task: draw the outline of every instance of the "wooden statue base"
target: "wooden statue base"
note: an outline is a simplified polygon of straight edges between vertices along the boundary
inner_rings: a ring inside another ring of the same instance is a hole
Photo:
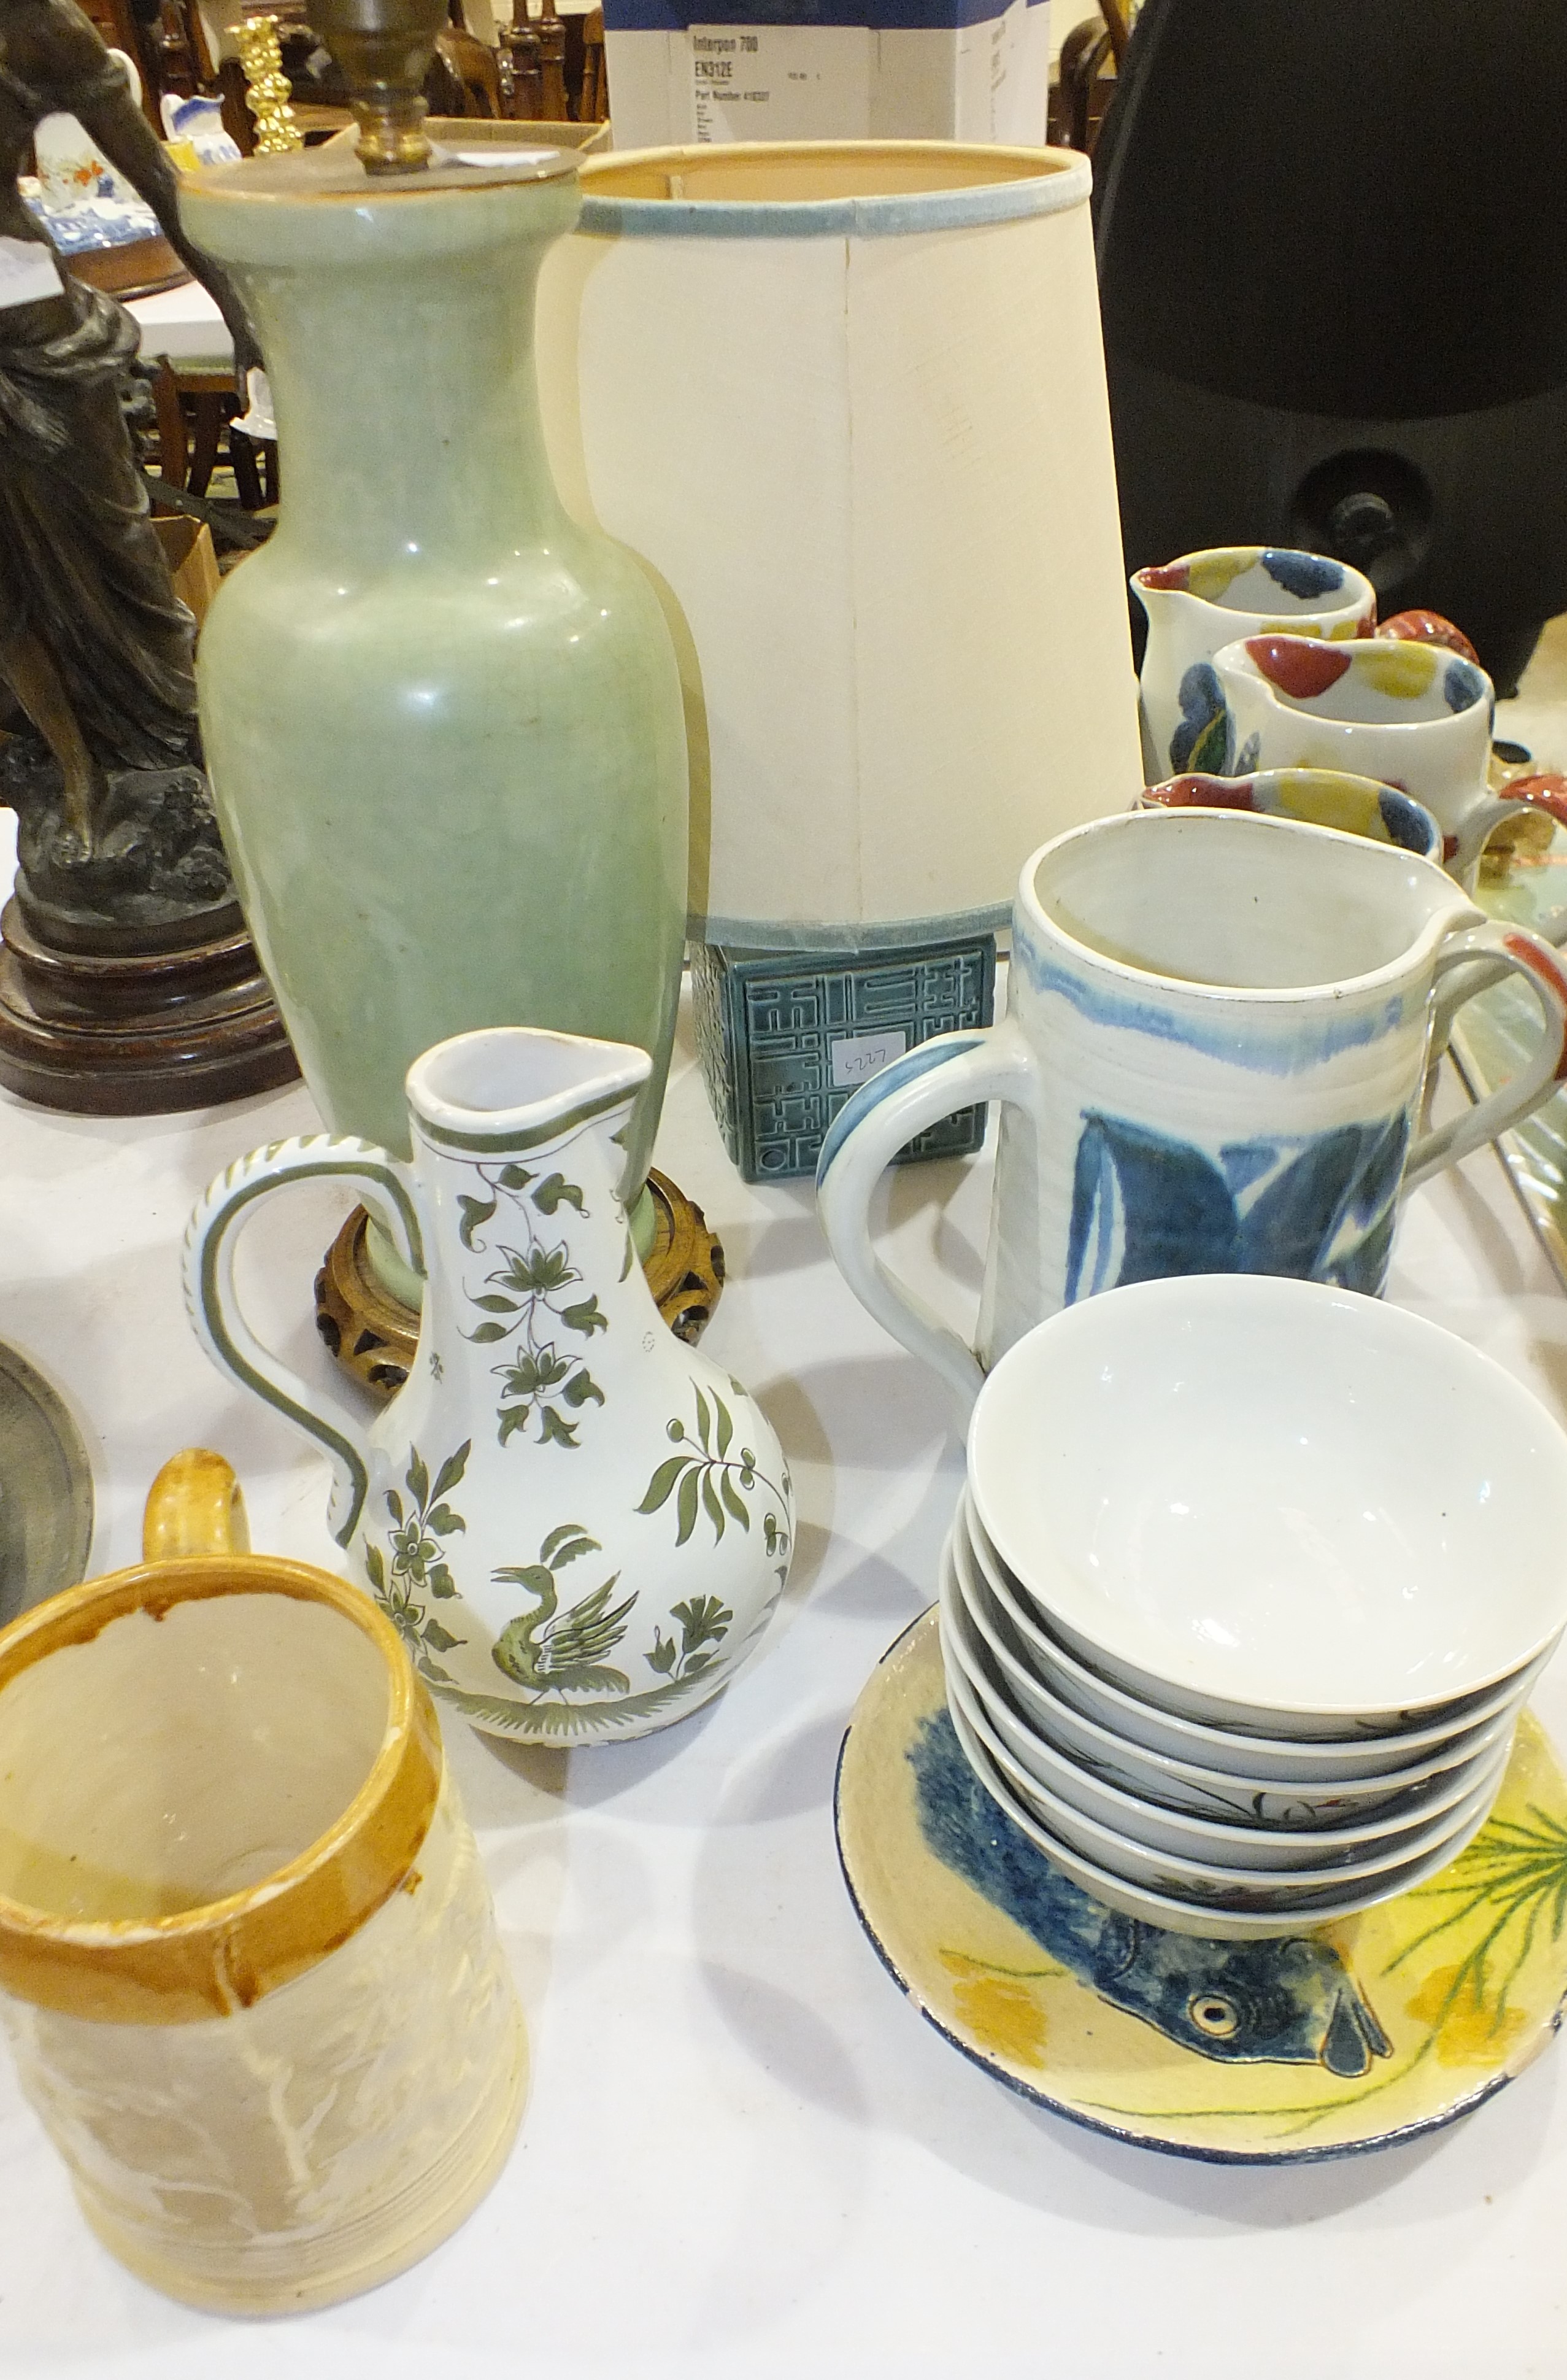
[[[389,1398],[404,1384],[416,1347],[419,1318],[416,1310],[390,1297],[374,1274],[366,1251],[367,1210],[361,1206],[353,1209],[328,1252],[315,1283],[316,1326],[330,1351],[355,1378],[379,1396]],[[648,1285],[666,1324],[685,1344],[695,1344],[721,1294],[726,1269],[722,1245],[699,1208],[666,1176],[655,1170],[647,1176],[656,1215],[654,1244],[643,1264]]]
[[[296,1078],[299,1069],[254,950],[242,926],[184,948],[133,953],[62,950],[35,938],[13,898],[0,914],[0,1084],[36,1105],[81,1114],[136,1115],[186,1111],[276,1088]]]

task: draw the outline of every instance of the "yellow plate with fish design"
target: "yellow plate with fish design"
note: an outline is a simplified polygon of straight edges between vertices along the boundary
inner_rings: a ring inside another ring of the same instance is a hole
[[[1214,2161],[1295,2163],[1388,2146],[1465,2115],[1516,2075],[1555,2034],[1567,1988],[1567,1784],[1540,1725],[1525,1713],[1496,1808],[1480,1835],[1436,1878],[1350,1921],[1281,1939],[1216,1943],[1166,1932],[1114,1912],[1076,1886],[1004,1816],[971,1775],[950,1729],[934,1608],[894,1645],[861,1694],[840,1755],[835,1801],[838,1850],[852,1901],[884,1964],[922,2013],[957,2047],[1018,2092],[1084,2125],[1151,2148]]]

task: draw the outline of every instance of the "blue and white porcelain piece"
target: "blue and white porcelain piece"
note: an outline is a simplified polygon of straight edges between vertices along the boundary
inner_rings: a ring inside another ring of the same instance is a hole
[[[160,226],[151,208],[141,200],[132,184],[115,170],[92,135],[73,115],[56,112],[42,118],[33,136],[37,176],[19,181],[20,195],[59,254],[71,256],[160,236]],[[124,51],[111,48],[107,56],[120,67],[134,99],[139,103],[142,88],[134,63]]]
[[[151,208],[139,200],[90,197],[58,206],[51,205],[40,190],[23,188],[22,195],[29,211],[42,228],[58,254],[67,257],[127,245],[160,236],[160,225]]]
[[[1401,1192],[1482,1144],[1550,1095],[1567,1035],[1567,978],[1550,948],[1531,934],[1488,923],[1448,875],[1396,846],[1286,820],[1230,811],[1151,808],[1093,822],[1048,843],[1025,864],[1014,912],[1009,1013],[1001,1026],[927,1041],[868,1082],[833,1123],[817,1172],[820,1213],[837,1262],[874,1317],[949,1380],[968,1406],[992,1363],[1026,1330],[1067,1304],[1124,1283],[1187,1272],[1265,1272],[1380,1292]],[[992,1099],[1003,1104],[978,1347],[971,1350],[884,1269],[871,1243],[870,1210],[880,1173],[903,1144],[955,1110]],[[1420,1139],[1413,1138],[1440,978],[1479,957],[1461,990],[1513,969],[1535,992],[1543,1026],[1526,1062],[1491,1099]]]
[[[221,98],[204,93],[186,95],[164,93],[160,103],[166,139],[170,141],[188,141],[202,166],[239,161],[242,152],[223,125]]]

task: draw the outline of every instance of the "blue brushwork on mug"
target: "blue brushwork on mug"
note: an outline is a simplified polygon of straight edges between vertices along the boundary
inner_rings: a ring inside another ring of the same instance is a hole
[[[1404,1110],[1392,1117],[1307,1136],[1263,1139],[1221,1147],[1213,1157],[1197,1146],[1123,1118],[1085,1113],[1075,1161],[1064,1303],[1129,1282],[1191,1273],[1257,1272],[1307,1279],[1376,1294],[1383,1285],[1391,1252],[1397,1198],[1410,1138],[1410,1115]]]
[[[853,1292],[896,1340],[933,1366],[955,1390],[962,1427],[991,1365],[1025,1332],[1066,1305],[1115,1283],[1192,1270],[1272,1271],[1374,1292],[1382,1286],[1401,1195],[1535,1110],[1567,1069],[1567,974],[1548,943],[1504,922],[1489,922],[1444,871],[1390,839],[1374,798],[1358,834],[1236,807],[1151,807],[1104,818],[1052,840],[1024,865],[1015,906],[1007,1014],[995,1027],[927,1041],[865,1085],[836,1121],[817,1175],[818,1208],[833,1255]],[[872,1222],[878,1179],[902,1146],[946,1114],[988,1100],[1000,1105],[992,1215],[977,1330],[971,1346],[896,1279],[876,1251]],[[1541,1028],[1513,1078],[1486,1100],[1410,1141],[1444,982],[1442,1019],[1504,969],[1518,974],[1540,1011]]]
[[[1013,978],[1025,978],[1032,990],[1061,996],[1086,1020],[1110,1029],[1134,1032],[1216,1058],[1244,1063],[1251,1072],[1299,1075],[1341,1053],[1371,1044],[1408,1022],[1411,1007],[1402,990],[1375,1003],[1339,1003],[1309,1017],[1282,1014],[1240,1040],[1232,1019],[1221,1011],[1173,1005],[1137,996],[1133,988],[1087,978],[1079,971],[1052,964],[1034,943],[1015,928],[1012,955]],[[850,1128],[866,1113],[859,1092],[834,1124]],[[879,1097],[888,1098],[908,1076],[894,1078],[890,1066],[873,1080],[884,1086]],[[937,1046],[934,1041],[909,1054],[909,1061]]]
[[[1174,1933],[1114,1912],[1067,1877],[998,1808],[970,1768],[945,1708],[922,1721],[908,1757],[915,1775],[920,1830],[930,1852],[1110,2005],[1145,2022],[1185,2049],[1224,2062],[1318,2064],[1340,2078],[1361,2077],[1392,2048],[1381,2026],[1335,1948],[1310,1937],[1223,1943]],[[1190,2012],[1194,2003],[1225,2001],[1236,2019],[1228,2034],[1199,2027]]]

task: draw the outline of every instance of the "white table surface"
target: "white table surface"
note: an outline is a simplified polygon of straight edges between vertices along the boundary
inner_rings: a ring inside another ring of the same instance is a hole
[[[731,1278],[705,1345],[759,1391],[788,1448],[802,1498],[797,1557],[781,1609],[753,1665],[707,1711],[643,1743],[567,1754],[496,1746],[452,1721],[447,1743],[486,1857],[532,2036],[535,2079],[517,2148],[495,2190],[460,2234],[405,2277],[350,2304],[280,2325],[231,2324],[167,2303],[119,2268],[83,2227],[60,2165],[0,2060],[0,2374],[412,2380],[524,2373],[816,2380],[820,2374],[1053,2374],[1063,2380],[1428,2380],[1567,2374],[1567,2087],[1557,2049],[1462,2125],[1381,2155],[1259,2170],[1205,2166],[1127,2148],[1031,2108],[956,2054],[903,2002],[861,1934],[838,1873],[829,1792],[846,1716],[877,1657],[928,1602],[960,1474],[941,1390],[860,1311],[826,1258],[807,1184],[747,1188],[723,1157],[686,1037],[680,1047],[657,1154],[723,1232]],[[163,1458],[185,1442],[216,1445],[244,1475],[257,1547],[342,1566],[324,1527],[325,1463],[274,1416],[212,1372],[182,1317],[176,1256],[188,1208],[210,1177],[254,1145],[317,1125],[299,1088],[196,1116],[122,1123],[54,1117],[0,1097],[0,1329],[54,1377],[87,1426],[100,1496],[95,1567],[136,1559],[140,1496]],[[1567,1303],[1489,1149],[1407,1201],[1389,1293],[1495,1354],[1567,1418]],[[988,1160],[904,1169],[889,1191],[895,1257],[958,1320],[977,1293],[988,1183]],[[310,1325],[310,1279],[347,1199],[318,1184],[276,1200],[250,1232],[241,1268],[258,1322],[296,1363],[326,1366]],[[1539,1686],[1536,1707],[1567,1745],[1567,1661]]]
[[[192,280],[174,289],[130,302],[129,310],[140,328],[140,352],[150,363],[164,357],[176,368],[219,370],[232,366],[233,342],[214,300],[201,285]]]

